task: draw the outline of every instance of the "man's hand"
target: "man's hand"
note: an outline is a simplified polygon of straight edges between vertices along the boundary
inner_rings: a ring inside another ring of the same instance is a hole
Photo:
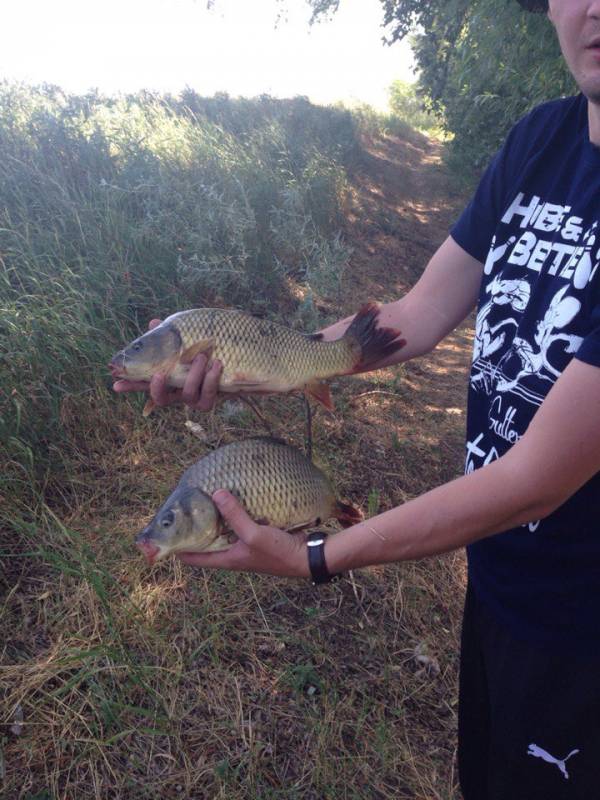
[[[165,375],[158,373],[152,376],[150,382],[144,381],[118,380],[113,385],[113,390],[117,392],[138,391],[148,391],[152,399],[157,406],[167,406],[183,402],[191,408],[206,411],[211,410],[215,405],[219,380],[222,370],[222,363],[217,360],[211,361],[203,354],[199,354],[192,361],[182,389],[176,389],[168,387]],[[150,331],[160,324],[161,320],[153,318],[148,325]]]
[[[218,552],[198,553],[180,553],[176,555],[185,563],[206,568],[219,568],[236,571],[245,571],[290,577],[309,577],[309,572],[306,539],[303,534],[291,534],[274,527],[255,523],[234,496],[223,490],[219,490],[213,494],[212,499],[224,519],[239,538],[228,550]]]

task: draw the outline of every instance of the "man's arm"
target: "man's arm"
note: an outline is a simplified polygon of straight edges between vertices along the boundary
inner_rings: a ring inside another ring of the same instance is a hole
[[[500,459],[463,477],[439,487],[399,507],[341,533],[328,542],[327,558],[331,571],[391,561],[419,558],[452,550],[510,528],[548,516],[561,505],[600,469],[600,369],[574,359],[554,385],[536,414],[524,436]],[[368,527],[374,528],[383,538],[378,538]]]
[[[408,341],[405,346],[388,358],[369,368],[374,369],[403,362],[429,352],[465,318],[475,305],[478,295],[484,266],[459,246],[452,238],[448,237],[435,253],[415,286],[399,300],[383,305],[380,314],[380,324],[402,330],[402,337]],[[323,330],[326,339],[332,340],[341,337],[354,317],[349,317]]]
[[[330,537],[326,542],[325,557],[330,573],[375,564],[419,558],[449,551],[516,526],[545,517],[561,505],[600,469],[600,368],[574,359],[554,385],[536,414],[524,436],[500,459],[472,473],[436,488],[402,505]],[[196,565],[306,577],[308,573],[306,547],[301,538],[271,527],[254,524],[232,495],[219,491],[214,497],[222,513],[240,536],[240,541],[223,553],[187,555],[183,560]]]

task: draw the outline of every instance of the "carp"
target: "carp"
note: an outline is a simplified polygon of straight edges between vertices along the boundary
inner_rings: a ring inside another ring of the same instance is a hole
[[[151,564],[175,552],[205,552],[228,549],[236,536],[228,531],[211,497],[217,489],[226,489],[236,496],[255,521],[289,530],[299,530],[335,518],[345,527],[355,524],[364,517],[358,507],[338,501],[328,478],[298,449],[271,437],[256,437],[223,446],[211,452],[186,470],[174,490],[148,525],[136,537],[136,543]]]
[[[213,308],[198,308],[175,313],[115,354],[109,365],[114,378],[148,381],[155,372],[166,374],[168,386],[182,387],[193,358],[200,353],[220,361],[223,367],[218,388],[219,393],[244,394],[284,393],[299,390],[312,397],[331,410],[333,406],[328,385],[324,382],[329,378],[361,372],[406,345],[398,330],[378,326],[380,306],[370,302],[361,308],[343,336],[334,341],[324,341],[322,333],[304,334],[279,324],[257,318],[242,311]],[[143,410],[146,417],[155,404],[150,399]]]

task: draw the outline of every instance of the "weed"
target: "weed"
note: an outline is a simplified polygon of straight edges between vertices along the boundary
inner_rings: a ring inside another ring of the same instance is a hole
[[[288,668],[282,677],[282,683],[291,687],[296,693],[312,695],[316,691],[322,691],[323,687],[321,679],[312,664],[300,664]]]
[[[2,84],[0,88],[0,440],[0,454],[6,466],[1,483],[30,506],[37,491],[70,493],[68,460],[81,445],[81,430],[111,416],[106,364],[113,351],[144,329],[148,319],[194,305],[242,306],[248,311],[289,318],[290,280],[310,292],[326,293],[336,300],[349,253],[339,236],[340,200],[345,187],[344,165],[359,148],[350,113],[316,107],[301,99],[286,101],[261,98],[254,102],[217,97],[210,100],[187,92],[179,99],[145,93],[114,99],[91,93],[82,97],[70,96],[53,87],[32,88]],[[298,305],[298,319],[318,327],[318,311]],[[97,436],[108,435],[107,426],[99,427]]]

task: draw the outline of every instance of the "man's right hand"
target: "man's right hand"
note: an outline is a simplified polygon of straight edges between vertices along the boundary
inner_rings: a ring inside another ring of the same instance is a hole
[[[116,381],[113,385],[114,392],[141,391],[148,391],[152,399],[157,406],[166,406],[180,403],[184,403],[191,408],[209,412],[215,405],[219,380],[222,370],[222,363],[217,360],[210,361],[204,354],[199,354],[192,361],[182,389],[176,389],[168,386],[165,375],[161,373],[154,374],[149,382],[145,381],[134,381],[123,379]],[[161,323],[161,319],[152,319],[148,326],[150,331]]]

